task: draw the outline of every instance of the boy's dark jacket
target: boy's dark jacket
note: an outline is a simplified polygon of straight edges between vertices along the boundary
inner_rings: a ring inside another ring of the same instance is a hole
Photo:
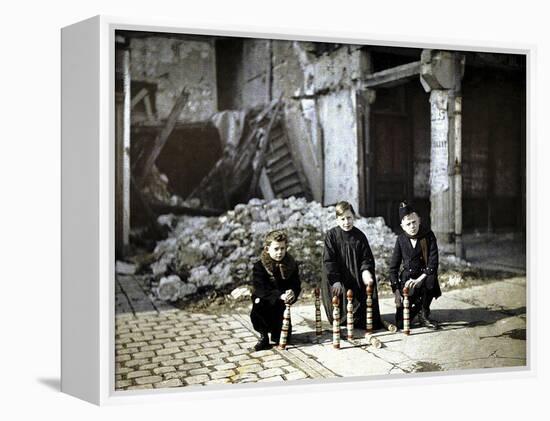
[[[389,270],[391,286],[394,293],[397,288],[402,289],[405,282],[412,278],[416,278],[422,274],[428,275],[423,283],[435,298],[441,296],[441,292],[438,280],[438,267],[439,263],[437,241],[433,232],[429,229],[422,230],[421,226],[421,231],[415,237],[417,241],[414,249],[409,238],[404,232],[398,235],[393,252]],[[403,264],[403,270],[399,272],[402,262]]]
[[[294,303],[301,292],[301,290],[298,266],[293,257],[287,253],[281,262],[274,261],[267,252],[263,251],[260,260],[255,263],[253,267],[252,282],[253,289],[252,294],[253,299],[258,298],[266,300],[272,305],[276,304],[280,297],[287,289],[293,289],[295,297]]]

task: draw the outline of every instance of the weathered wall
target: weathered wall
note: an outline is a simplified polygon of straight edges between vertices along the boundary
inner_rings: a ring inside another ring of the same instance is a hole
[[[327,204],[342,200],[350,200],[358,209],[357,128],[355,122],[356,116],[355,91],[365,66],[365,52],[354,46],[345,46],[319,56],[313,54],[315,43],[301,42],[274,41],[273,46],[273,97],[286,97],[288,105],[285,114],[293,149],[302,159],[302,164],[313,191],[314,199]]]
[[[156,103],[157,114],[160,119],[167,118],[183,86],[188,87],[190,96],[187,104],[179,119],[183,122],[199,121],[207,119],[217,110],[216,87],[215,60],[213,45],[208,41],[181,40],[157,37],[149,38],[133,38],[130,43],[131,57],[131,73],[132,81],[148,82],[157,84]],[[133,91],[132,95],[138,93]]]
[[[240,94],[241,104],[243,108],[248,108],[266,104],[271,101],[270,92],[270,77],[271,67],[270,50],[271,48],[269,40],[246,40],[243,44],[243,66],[241,67]]]
[[[356,111],[352,98],[365,65],[365,53],[356,46],[345,46],[321,55],[314,54],[315,43],[272,40],[242,40],[242,55],[238,58],[239,62],[232,66],[235,71],[234,82],[229,85],[236,93],[232,103],[232,108],[246,108],[268,103],[272,99],[282,97],[286,104],[284,114],[292,152],[298,158],[311,187],[314,200],[331,203],[337,198],[350,200],[356,203],[358,199],[357,167],[352,172],[349,165],[329,171],[323,169],[324,142],[330,142],[329,149],[346,155],[356,167],[357,154],[356,127],[349,122],[355,119]],[[337,181],[344,173],[347,178],[346,187],[341,187],[341,181]],[[326,191],[332,191],[327,197]]]
[[[324,135],[324,204],[332,204],[342,200],[348,200],[357,210],[359,207],[359,194],[357,156],[357,126],[355,116],[356,103],[353,91],[349,90],[343,90],[336,93],[322,97],[318,101],[319,115]]]
[[[305,83],[305,73],[303,66],[307,53],[303,52],[300,46],[305,44],[288,41],[272,41],[272,94],[274,98],[283,97],[286,103],[285,112],[285,120],[293,153],[300,158],[302,167],[311,188],[314,200],[321,202],[323,198],[322,169],[321,155],[322,151],[322,142],[320,126],[317,116],[316,98],[299,98]]]

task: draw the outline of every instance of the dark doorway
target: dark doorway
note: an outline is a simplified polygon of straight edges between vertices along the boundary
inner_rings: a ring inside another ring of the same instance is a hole
[[[407,108],[407,90],[405,84],[397,87],[377,90],[376,99],[371,111],[371,121],[370,138],[372,142],[372,154],[374,158],[372,168],[372,181],[369,198],[367,200],[374,204],[373,209],[374,215],[384,217],[386,224],[395,230],[399,227],[398,213],[397,211],[399,203],[404,200],[411,200],[413,196],[413,159],[413,139],[410,118]]]

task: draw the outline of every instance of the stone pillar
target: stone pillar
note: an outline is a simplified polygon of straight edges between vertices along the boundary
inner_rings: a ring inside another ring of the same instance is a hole
[[[452,128],[451,134],[454,145],[453,187],[454,203],[454,225],[455,247],[455,255],[463,259],[465,256],[462,239],[462,143],[461,139],[462,129],[462,95],[450,95],[450,105]]]
[[[449,95],[449,90],[432,90],[430,94],[431,124],[430,181],[431,221],[433,230],[440,242],[447,244],[453,242],[454,224],[454,206],[451,194],[449,171],[449,115],[448,111]]]
[[[119,73],[117,81],[118,85],[115,104],[116,126],[116,141],[115,168],[116,176],[115,199],[116,206],[115,217],[115,240],[117,257],[122,257],[128,248],[129,244],[130,220],[130,128],[131,98],[130,85],[131,81],[130,70],[130,52],[123,39],[120,43],[117,39],[117,58],[120,62]]]
[[[446,51],[424,50],[421,56],[421,68],[420,77],[422,85],[426,91],[430,93],[431,117],[431,141],[430,184],[431,218],[432,229],[436,235],[442,248],[452,251],[459,256],[463,256],[461,239],[462,227],[461,126],[461,80],[464,70],[464,56]]]

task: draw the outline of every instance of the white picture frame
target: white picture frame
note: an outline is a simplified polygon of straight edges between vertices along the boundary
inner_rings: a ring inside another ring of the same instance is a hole
[[[530,111],[532,106],[531,85],[535,49],[533,45],[503,45],[469,41],[466,45],[448,41],[414,40],[350,33],[316,33],[300,30],[285,32],[275,28],[266,28],[264,32],[226,25],[182,27],[176,22],[100,16],[63,28],[62,33],[62,370],[61,387],[63,392],[99,405],[128,403],[196,399],[248,395],[261,395],[268,388],[271,394],[324,391],[328,387],[350,387],[359,383],[366,388],[399,381],[404,376],[343,379],[331,381],[240,387],[210,386],[202,390],[181,388],[146,391],[116,392],[114,386],[114,276],[115,272],[114,227],[114,179],[115,173],[114,142],[114,35],[116,30],[130,30],[302,40],[366,44],[375,43],[379,45],[525,54],[527,59],[527,168],[530,169],[531,153]],[[466,370],[459,373],[478,375],[483,378],[510,379],[532,375],[536,362],[529,342],[527,343],[527,367],[496,371]],[[532,332],[531,299],[533,292],[532,284],[528,283],[527,292],[528,314],[528,332]],[[527,187],[527,206],[528,264],[529,268],[530,205],[530,185],[528,176]],[[412,386],[421,383],[426,375],[407,376],[406,382]],[[430,377],[449,376],[457,373],[429,373]]]

